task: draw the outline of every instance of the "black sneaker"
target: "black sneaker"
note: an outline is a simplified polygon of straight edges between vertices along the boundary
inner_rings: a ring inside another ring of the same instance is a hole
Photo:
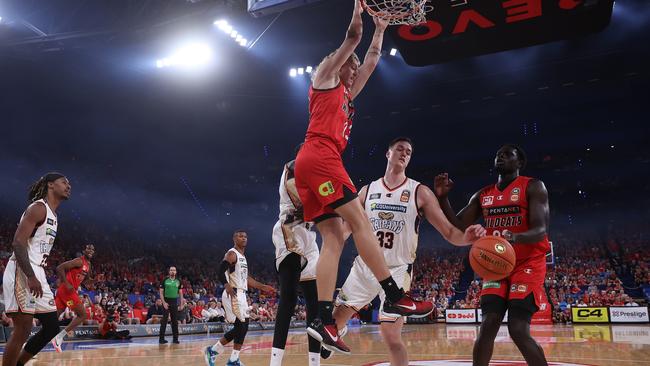
[[[165,339],[160,339],[159,342],[159,344],[165,344],[170,343]]]
[[[338,330],[336,324],[324,325],[321,320],[317,318],[308,326],[307,331],[310,336],[321,342],[322,346],[323,347],[329,350],[349,355],[350,351],[349,347],[343,342],[342,338],[338,334]]]
[[[333,352],[328,350],[328,349],[321,347],[321,351],[320,354],[322,359],[328,359],[333,356]]]
[[[179,340],[177,339],[175,339],[171,342],[174,344],[180,344]]]

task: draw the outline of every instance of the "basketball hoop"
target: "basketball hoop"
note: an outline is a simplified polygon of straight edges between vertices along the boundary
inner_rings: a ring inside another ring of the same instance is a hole
[[[433,10],[433,6],[426,3],[430,0],[365,0],[366,10],[369,15],[388,21],[389,25],[400,25],[404,24],[411,25],[417,25],[426,21],[426,13]]]

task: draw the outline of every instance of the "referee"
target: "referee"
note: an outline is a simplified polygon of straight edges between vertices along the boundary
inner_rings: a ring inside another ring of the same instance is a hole
[[[184,307],[183,293],[183,289],[180,281],[176,277],[177,272],[176,267],[172,266],[169,269],[169,277],[164,280],[160,287],[159,291],[160,297],[163,301],[164,312],[160,327],[159,342],[161,344],[165,344],[169,342],[165,339],[165,333],[168,320],[171,313],[171,324],[174,344],[179,344],[178,335],[178,314],[179,304],[181,309]]]

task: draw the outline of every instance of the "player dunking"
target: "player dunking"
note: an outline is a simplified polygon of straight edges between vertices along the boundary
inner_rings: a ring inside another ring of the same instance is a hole
[[[509,277],[499,281],[484,281],[482,288],[480,301],[483,319],[473,350],[473,366],[487,366],[492,356],[495,338],[507,309],[508,311],[508,328],[510,336],[524,357],[528,365],[537,366],[546,366],[547,362],[542,348],[530,335],[530,325],[533,314],[540,309],[548,305],[544,288],[544,282],[546,271],[546,253],[550,248],[548,237],[549,214],[548,193],[542,181],[532,178],[519,175],[519,171],[525,167],[527,161],[525,153],[521,148],[515,145],[504,145],[497,152],[493,165],[499,176],[496,184],[485,187],[474,194],[467,205],[456,216],[446,196],[454,185],[446,173],[437,176],[435,182],[435,191],[448,218],[459,228],[463,228],[475,222],[482,216],[489,234],[503,237],[512,243],[516,254],[516,265]]]
[[[58,220],[55,212],[62,201],[70,198],[71,186],[67,178],[59,173],[48,173],[31,186],[28,196],[30,204],[22,215],[13,239],[13,254],[8,262],[3,275],[3,287],[6,312],[13,320],[14,329],[6,345],[3,357],[3,366],[22,366],[41,350],[59,331],[58,320],[53,294],[47,281],[44,268],[57,234]],[[21,353],[21,347],[29,336],[34,316],[42,323],[42,329],[29,339]]]
[[[204,358],[207,366],[214,366],[217,355],[223,353],[227,344],[234,340],[233,350],[226,366],[240,366],[239,354],[248,329],[249,319],[249,311],[247,299],[247,291],[249,286],[271,294],[275,291],[271,286],[259,282],[249,275],[247,261],[244,255],[247,244],[247,233],[242,230],[236,230],[233,235],[234,247],[228,250],[220,266],[219,273],[219,280],[223,283],[225,288],[222,295],[222,301],[225,312],[226,321],[235,325],[232,329],[223,335],[221,339],[212,346],[205,347]]]
[[[310,229],[310,224],[303,221],[303,210],[295,186],[294,168],[295,160],[285,164],[281,178],[279,188],[280,200],[280,216],[273,229],[272,239],[276,249],[276,268],[279,274],[280,296],[276,317],[270,366],[280,366],[282,362],[291,318],[294,313],[297,300],[297,285],[301,286],[306,303],[307,320],[308,324],[317,317],[318,303],[316,283],[316,266],[319,255],[319,251],[316,241],[316,233]],[[321,346],[319,341],[309,336],[308,366],[320,366],[320,356]]]
[[[413,300],[400,288],[391,276],[367,217],[357,197],[356,189],[343,165],[341,154],[347,145],[354,113],[353,99],[360,93],[379,61],[384,31],[387,25],[385,20],[374,18],[376,29],[362,66],[354,52],[362,37],[362,3],[355,1],[352,19],[345,39],[339,48],[321,62],[314,74],[309,94],[309,105],[310,119],[304,144],[298,153],[295,166],[296,185],[304,210],[304,220],[314,222],[323,239],[322,247],[317,267],[317,283],[319,306],[319,318],[309,324],[308,331],[311,336],[320,340],[325,348],[344,353],[350,353],[349,349],[340,338],[332,316],[333,307],[332,303],[340,256],[344,245],[343,230],[343,219],[349,224],[359,253],[387,295],[382,311],[386,315],[398,316],[402,315],[425,316],[433,310],[433,303]]]
[[[383,248],[383,255],[394,279],[407,290],[410,288],[412,267],[416,256],[420,220],[424,217],[441,233],[446,240],[457,246],[467,246],[486,233],[480,224],[469,226],[464,233],[452,225],[444,215],[434,194],[429,188],[406,176],[405,171],[410,161],[413,147],[410,138],[400,137],[390,142],[386,153],[387,165],[384,176],[361,189],[359,195],[374,231],[379,240],[379,246]],[[337,305],[334,315],[338,328],[342,329],[354,313],[371,302],[378,294],[383,304],[386,297],[378,282],[362,259],[358,256],[337,298]],[[404,317],[380,315],[380,332],[388,347],[390,364],[394,366],[408,366],[408,356],[406,347],[402,341],[401,332],[404,322]]]
[[[83,301],[79,297],[78,292],[79,286],[83,283],[90,272],[91,266],[90,261],[94,255],[95,249],[94,244],[87,244],[84,248],[82,256],[63,263],[56,267],[57,275],[60,280],[60,284],[56,292],[55,302],[58,314],[59,316],[67,307],[74,311],[75,317],[66,328],[57,334],[52,340],[52,344],[57,352],[62,352],[61,345],[66,334],[70,332],[85,321],[87,316]]]

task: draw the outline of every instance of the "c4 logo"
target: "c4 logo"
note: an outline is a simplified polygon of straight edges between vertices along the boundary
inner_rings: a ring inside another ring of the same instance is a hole
[[[333,185],[331,181],[327,181],[319,186],[319,193],[320,195],[325,197],[334,193],[335,191]]]

